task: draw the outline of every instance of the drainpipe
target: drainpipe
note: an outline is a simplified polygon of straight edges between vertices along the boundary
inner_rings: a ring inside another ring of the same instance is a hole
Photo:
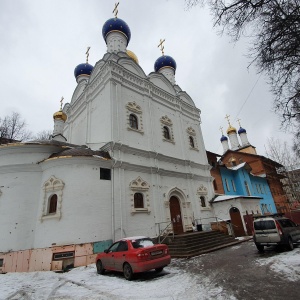
[[[119,192],[120,210],[120,222],[121,238],[123,238],[123,220],[122,203],[122,193],[121,176],[121,168],[122,164],[121,157],[121,148],[123,144],[121,143],[119,147],[119,160],[120,164],[118,169],[119,185]]]
[[[111,187],[111,200],[112,218],[111,225],[112,229],[112,233],[113,243],[115,240],[115,223],[114,206],[114,179],[115,175],[114,168],[117,162],[117,161],[113,156],[114,152],[114,148],[115,144],[116,143],[112,142],[112,158],[114,161],[114,163],[112,167],[113,173]]]

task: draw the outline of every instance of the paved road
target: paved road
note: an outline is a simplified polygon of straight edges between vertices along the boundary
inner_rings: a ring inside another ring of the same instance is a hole
[[[209,278],[212,288],[218,286],[223,288],[222,294],[233,295],[240,300],[270,300],[284,299],[291,300],[300,299],[300,282],[289,281],[270,269],[270,265],[258,265],[255,261],[260,260],[264,261],[266,258],[282,254],[275,249],[267,248],[264,254],[259,254],[252,240],[238,245],[200,256],[190,259],[189,262],[181,260],[174,260],[172,265],[185,269],[196,276],[200,274],[204,275]]]

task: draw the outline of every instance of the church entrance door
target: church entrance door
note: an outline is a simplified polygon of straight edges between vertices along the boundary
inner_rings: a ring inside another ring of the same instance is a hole
[[[170,209],[171,219],[173,227],[174,234],[179,234],[183,233],[183,229],[181,211],[180,204],[178,198],[174,196],[173,195],[170,199]]]
[[[232,207],[229,212],[230,214],[231,221],[233,229],[236,238],[237,237],[244,236],[245,234],[244,228],[242,220],[239,209],[235,207]]]

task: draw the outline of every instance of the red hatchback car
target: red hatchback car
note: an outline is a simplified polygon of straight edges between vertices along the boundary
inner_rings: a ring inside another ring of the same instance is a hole
[[[103,252],[98,254],[96,258],[97,274],[104,274],[105,270],[124,272],[124,277],[128,280],[132,279],[134,273],[145,272],[154,269],[158,272],[162,271],[164,267],[170,264],[171,259],[167,245],[163,244],[154,244],[152,240],[147,237],[140,236],[136,237],[132,237],[124,238],[116,242]]]

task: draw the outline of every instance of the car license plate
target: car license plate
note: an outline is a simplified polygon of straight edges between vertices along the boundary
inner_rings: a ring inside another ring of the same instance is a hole
[[[162,250],[158,250],[160,251],[155,251],[151,252],[151,255],[154,256],[162,254]]]

